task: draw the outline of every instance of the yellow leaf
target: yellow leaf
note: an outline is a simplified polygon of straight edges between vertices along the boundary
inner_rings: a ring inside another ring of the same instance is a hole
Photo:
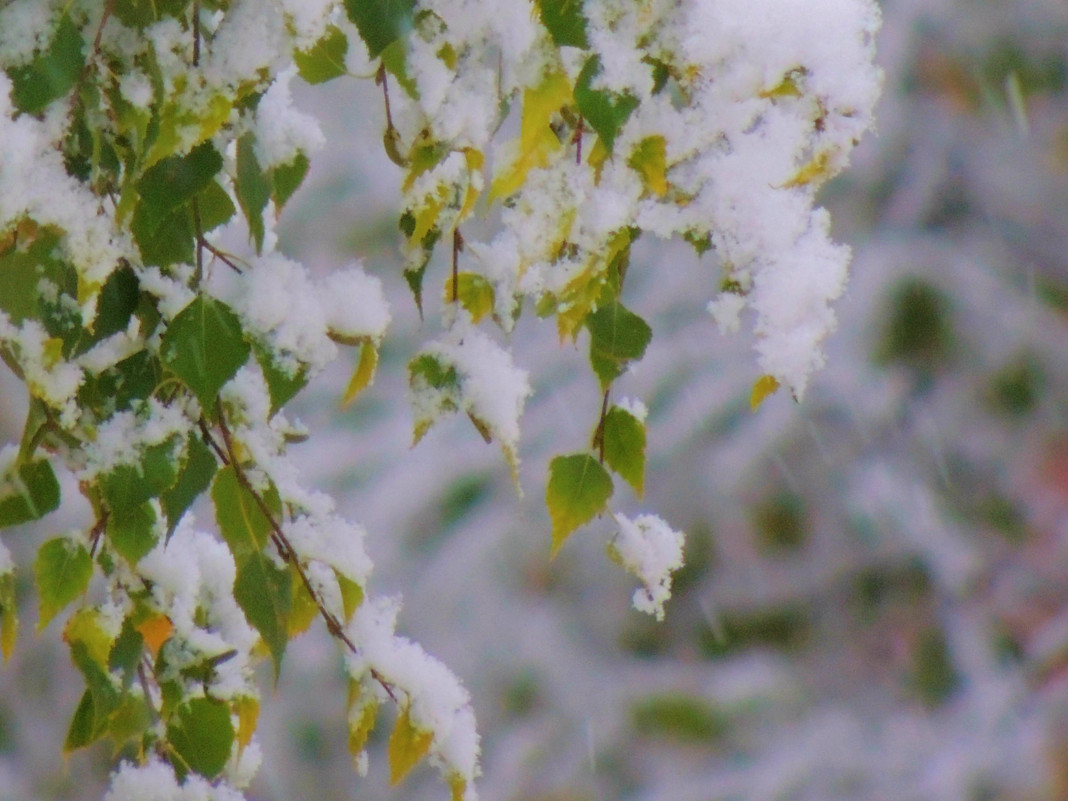
[[[783,188],[794,188],[812,184],[818,184],[830,177],[832,170],[829,153],[825,151],[820,153],[799,169],[793,177],[783,185]]]
[[[760,97],[765,99],[789,97],[801,97],[802,94],[795,79],[795,75],[798,71],[791,71],[785,75],[779,83],[770,89],[764,90],[759,93]]]
[[[287,637],[292,639],[307,630],[318,614],[318,607],[299,575],[293,570],[292,575],[292,599],[290,611],[286,621]]]
[[[442,203],[438,196],[427,196],[424,200],[424,204],[415,214],[415,226],[409,241],[414,245],[421,243],[423,239],[435,226],[442,208]]]
[[[522,186],[530,170],[546,166],[551,154],[563,147],[551,127],[552,116],[572,100],[571,84],[563,71],[549,73],[539,86],[524,90],[520,135],[514,159],[505,169],[498,173],[491,187],[490,200],[511,195]]]
[[[378,356],[377,350],[371,342],[364,342],[361,346],[359,361],[342,398],[342,407],[348,407],[355,399],[373,380],[377,366]]]
[[[401,711],[390,739],[388,749],[388,755],[390,766],[390,785],[398,785],[419,761],[426,755],[433,740],[433,732],[417,729],[411,722],[408,706]]]
[[[666,178],[666,141],[663,136],[657,135],[642,139],[635,148],[628,160],[628,165],[641,175],[643,185],[646,191],[662,197],[667,193],[668,186]]]
[[[753,387],[750,399],[750,404],[751,410],[756,410],[766,398],[778,390],[780,386],[779,381],[774,377],[770,375],[762,375],[755,383]]]
[[[362,588],[358,583],[339,573],[335,569],[335,574],[338,581],[341,593],[343,609],[346,621],[350,619],[355,611],[362,603],[364,599],[364,592]]]
[[[599,136],[588,156],[588,163],[594,168],[595,178],[595,184],[599,184],[602,170],[604,163],[608,160],[610,153],[602,140]]]
[[[457,774],[454,774],[449,777],[449,784],[451,792],[451,801],[463,801],[464,795],[466,791],[467,783],[463,777]]]
[[[481,151],[468,147],[464,152],[469,174],[469,181],[463,204],[457,217],[457,225],[465,219],[473,208],[481,192],[481,172],[484,161],[484,156]]]
[[[249,744],[257,726],[260,707],[257,698],[244,696],[238,698],[234,704],[235,711],[238,717],[237,740],[240,749],[244,749]]]
[[[100,621],[101,614],[96,610],[91,608],[82,608],[73,614],[65,626],[63,637],[66,642],[72,646],[76,643],[80,643],[84,646],[89,657],[99,666],[106,666],[113,642],[113,637],[109,636]]]
[[[155,658],[159,650],[172,634],[174,629],[173,623],[166,615],[158,614],[147,618],[137,625],[136,629],[142,636],[146,645]]]
[[[377,709],[377,702],[371,697],[359,706],[350,706],[348,721],[348,745],[351,756],[356,756],[363,751],[369,736],[374,727]],[[352,692],[350,687],[350,696]]]

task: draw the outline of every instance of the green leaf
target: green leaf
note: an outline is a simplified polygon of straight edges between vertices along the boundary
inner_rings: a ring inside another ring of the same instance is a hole
[[[643,494],[645,461],[646,431],[645,424],[629,412],[617,406],[613,406],[606,415],[602,432],[604,458],[609,467],[618,474],[634,488],[639,497]]]
[[[559,46],[571,46],[585,49],[589,47],[586,28],[587,24],[583,12],[583,0],[536,0],[542,22],[550,34],[555,44]]]
[[[4,481],[11,489],[0,498],[0,528],[39,519],[58,507],[60,499],[60,488],[50,463],[45,459],[22,464],[17,470],[15,476],[11,476]]]
[[[108,659],[108,671],[120,671],[124,677],[124,682],[128,686],[135,676],[136,669],[141,659],[144,649],[144,638],[133,623],[131,618],[127,617],[124,621],[119,635],[112,646]]]
[[[350,20],[355,24],[368,49],[370,57],[374,59],[393,42],[406,34],[412,26],[414,0],[345,0],[345,7]]]
[[[249,133],[239,138],[237,146],[237,172],[235,182],[235,191],[240,205],[248,223],[250,233],[255,243],[257,253],[261,252],[265,233],[263,214],[271,194],[270,182],[261,167],[255,154],[253,134]]]
[[[198,436],[190,435],[186,461],[174,485],[161,499],[162,506],[168,522],[168,537],[172,534],[182,516],[199,496],[210,486],[218,465],[210,449]]]
[[[272,352],[268,349],[257,344],[254,348],[256,359],[260,366],[267,384],[271,402],[270,412],[272,416],[307,385],[308,378],[306,368],[302,367],[294,374],[289,374],[285,369],[276,365]]]
[[[616,300],[602,305],[596,312],[587,316],[586,325],[590,332],[590,362],[601,383],[602,389],[607,389],[613,380],[625,371],[629,363],[642,357],[652,335],[651,329],[643,319],[631,312]]]
[[[163,337],[160,351],[165,366],[183,380],[196,395],[204,412],[213,416],[216,399],[221,388],[247,360],[251,348],[244,339],[239,319],[226,304],[201,294],[173,319]]]
[[[16,108],[24,112],[34,114],[43,110],[54,100],[67,94],[75,85],[84,67],[84,41],[79,30],[67,14],[63,14],[48,48],[27,65],[10,69],[8,73],[12,83],[12,99]]]
[[[348,48],[348,41],[345,35],[337,26],[332,25],[327,28],[326,34],[309,50],[294,52],[294,59],[301,77],[310,84],[318,84],[346,74],[345,59]]]
[[[97,314],[93,324],[94,343],[121,331],[125,331],[134,312],[137,308],[139,300],[139,284],[136,274],[127,264],[112,272],[102,288],[97,301]]]
[[[600,58],[595,55],[588,59],[578,77],[574,91],[574,97],[580,112],[586,121],[600,136],[606,149],[610,154],[616,136],[639,102],[636,98],[629,94],[620,95],[606,90],[592,89],[592,83],[601,70]]]
[[[388,752],[390,767],[390,783],[395,786],[404,779],[411,770],[427,753],[433,740],[433,732],[419,729],[412,724],[408,707],[404,706],[400,713],[389,741]]]
[[[97,725],[93,695],[90,690],[86,688],[75,711],[70,724],[63,748],[64,752],[68,753],[87,746],[93,743],[103,735],[103,727]]]
[[[92,559],[87,549],[80,543],[66,537],[60,537],[48,541],[39,548],[34,568],[39,597],[39,614],[38,631],[42,630],[62,609],[87,590],[92,574]]]
[[[585,454],[555,457],[550,464],[550,475],[546,493],[546,502],[552,522],[552,545],[551,554],[555,555],[570,534],[604,510],[613,491],[611,476],[593,456]]]
[[[144,238],[154,237],[161,224],[183,205],[210,186],[223,166],[223,159],[210,142],[204,142],[185,155],[165,158],[146,170],[138,182],[140,200],[134,215],[133,226],[141,231]]]
[[[199,213],[201,233],[205,233],[229,222],[236,213],[236,209],[229,195],[217,180],[213,180],[196,196],[197,208]]]
[[[217,473],[212,484],[212,494],[218,526],[238,565],[244,563],[250,555],[262,552],[268,541],[273,530],[271,523],[250,491],[241,484],[233,466],[226,466]],[[264,499],[272,513],[276,513],[280,504],[276,491],[272,489]]]
[[[153,505],[146,502],[139,505],[114,511],[109,515],[106,530],[108,539],[114,549],[132,565],[136,565],[157,543],[158,539],[156,529],[157,518]]]
[[[276,166],[270,172],[271,196],[274,201],[276,209],[280,211],[287,201],[303,182],[309,170],[310,164],[308,157],[303,153],[298,153],[292,161],[286,164]]]
[[[145,266],[159,266],[164,267],[174,264],[186,264],[194,262],[194,253],[195,235],[188,208],[184,206],[174,210],[157,225],[151,228],[147,218],[136,213],[131,223],[131,230],[141,255],[141,259]]]
[[[234,596],[250,624],[260,633],[272,656],[277,677],[288,638],[288,620],[292,605],[292,583],[288,571],[277,567],[262,551],[250,555],[238,569],[234,587]]]
[[[39,293],[37,288],[42,276],[38,268],[38,260],[29,254],[18,250],[14,250],[0,258],[0,311],[6,313],[13,324],[18,325],[28,318],[36,317],[38,313],[38,303]]]
[[[18,630],[18,623],[15,584],[15,575],[12,570],[0,575],[0,651],[2,651],[4,663],[8,660],[14,651]]]
[[[220,701],[203,697],[194,699],[178,707],[167,726],[167,740],[176,753],[192,771],[210,779],[216,777],[222,770],[229,758],[235,737],[229,707]]]
[[[136,464],[119,465],[101,479],[100,486],[109,509],[113,514],[126,512],[161,494],[172,486],[178,477],[179,464],[178,439],[174,437],[164,442],[147,448],[141,453],[140,461]]]

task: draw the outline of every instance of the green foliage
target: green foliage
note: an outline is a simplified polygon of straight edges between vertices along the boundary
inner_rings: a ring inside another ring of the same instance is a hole
[[[326,34],[310,50],[294,52],[294,58],[301,77],[310,84],[319,84],[346,74],[345,59],[348,48],[348,39],[337,26],[330,26]]]
[[[592,88],[593,81],[601,72],[602,68],[599,56],[594,55],[587,60],[577,80],[574,91],[574,95],[578,110],[590,126],[598,133],[607,151],[611,154],[616,136],[633,111],[637,108],[639,101],[630,94],[619,95],[609,91]]]
[[[61,537],[52,539],[43,544],[38,551],[34,569],[39,599],[39,615],[38,630],[42,629],[62,610],[87,590],[92,576],[92,560],[87,548],[70,538]]]
[[[85,60],[85,43],[80,32],[68,14],[63,14],[48,47],[26,66],[14,68],[9,71],[13,86],[13,100],[19,108],[29,113],[41,112],[53,101],[67,94],[74,86],[83,68]]]
[[[60,500],[60,488],[50,464],[47,460],[37,460],[20,465],[14,475],[5,482],[9,488],[6,492],[0,492],[0,528],[14,525],[38,519],[57,508]]]
[[[377,58],[387,48],[411,29],[414,0],[345,0],[345,7],[349,17],[356,26],[368,49],[371,58]]]
[[[552,522],[552,555],[556,553],[573,531],[603,512],[613,491],[612,479],[604,468],[594,457],[587,454],[554,457],[550,465],[546,496],[546,501]]]
[[[226,305],[201,294],[168,325],[161,346],[164,365],[181,379],[195,394],[205,412],[212,415],[221,388],[249,358],[250,347],[244,338],[239,319]]]
[[[645,321],[615,300],[603,305],[587,317],[586,325],[590,333],[590,347],[589,356],[592,368],[601,382],[602,389],[607,389],[614,379],[621,375],[631,362],[641,359],[652,337],[651,329]]]
[[[604,459],[608,466],[630,484],[638,495],[642,495],[644,488],[646,433],[644,423],[629,412],[617,406],[613,406],[606,414],[602,430]]]
[[[560,46],[571,46],[585,49],[589,47],[586,30],[586,20],[583,13],[581,0],[538,0],[537,5],[541,19],[556,44]]]
[[[184,765],[189,769],[212,779],[220,773],[230,755],[235,737],[230,711],[226,704],[209,698],[195,698],[177,709],[167,724],[167,739]]]

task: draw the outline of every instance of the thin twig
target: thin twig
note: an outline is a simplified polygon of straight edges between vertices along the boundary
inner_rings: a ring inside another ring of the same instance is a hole
[[[200,56],[200,8],[199,0],[194,0],[193,5],[193,17],[192,22],[194,41],[193,66],[198,68]]]
[[[358,650],[336,617],[326,609],[323,600],[314,588],[298,556],[263,497],[252,485],[236,457],[232,435],[227,425],[221,400],[217,400],[216,405],[219,429],[222,435],[231,466],[239,483],[251,496],[268,523],[272,531],[271,539],[281,556],[296,572],[315,604],[331,635],[343,643],[355,655]],[[376,669],[370,668],[371,675],[379,683],[394,702],[398,701],[391,685]]]
[[[456,303],[459,298],[458,275],[458,259],[459,253],[464,249],[464,241],[459,228],[455,228],[453,234],[452,263],[452,302]]]

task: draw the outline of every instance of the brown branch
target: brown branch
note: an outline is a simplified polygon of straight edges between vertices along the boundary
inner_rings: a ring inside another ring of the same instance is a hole
[[[194,0],[193,5],[193,12],[192,24],[194,41],[193,66],[198,68],[200,57],[200,7],[199,0]]]
[[[392,120],[389,97],[387,75],[384,63],[381,63],[375,75],[375,83],[381,85],[383,89],[385,110],[387,125],[387,130],[396,130]]]
[[[458,259],[459,253],[464,249],[464,241],[459,228],[455,228],[453,234],[452,259],[452,293],[451,302],[456,303],[459,299],[458,294],[459,290],[458,283]]]
[[[576,145],[576,164],[580,166],[582,159],[582,147],[584,128],[584,118],[579,115],[578,123],[572,138],[573,143]]]
[[[599,460],[603,465],[604,459],[604,431],[608,407],[610,389],[606,389],[604,393],[603,398],[599,421],[593,435],[592,446],[598,450]]]
[[[223,437],[225,448],[239,484],[250,494],[271,528],[271,539],[283,560],[295,570],[316,606],[330,634],[345,645],[354,654],[358,653],[358,649],[346,633],[342,624],[325,606],[324,602],[313,586],[296,552],[263,497],[251,484],[236,455],[232,434],[227,425],[221,400],[216,400],[219,429]],[[393,701],[397,701],[392,685],[375,669],[370,668],[371,675],[383,688]]]

